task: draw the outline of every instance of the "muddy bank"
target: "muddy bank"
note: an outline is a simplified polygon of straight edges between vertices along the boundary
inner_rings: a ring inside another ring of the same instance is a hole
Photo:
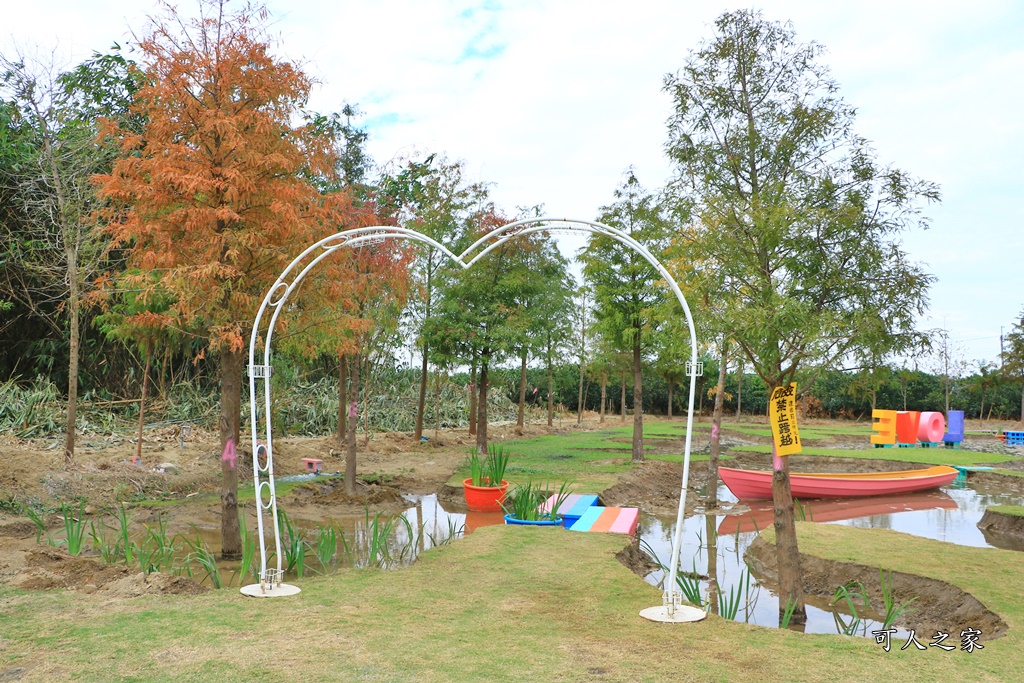
[[[149,574],[129,571],[124,565],[105,565],[93,558],[72,556],[55,547],[36,545],[33,540],[20,543],[5,543],[3,559],[0,563],[0,580],[22,590],[49,590],[56,589],[79,590],[86,593],[101,591],[119,597],[135,597],[148,594],[196,595],[210,589],[187,577],[156,572]]]
[[[1004,635],[1009,627],[998,615],[988,609],[972,595],[951,584],[938,580],[900,572],[891,572],[893,596],[897,603],[905,603],[916,598],[910,606],[912,610],[897,621],[898,626],[913,629],[919,633],[934,633],[939,630],[953,634],[968,628],[980,629],[987,640]],[[825,559],[801,553],[800,560],[804,591],[807,595],[830,600],[837,587],[855,580],[863,584],[873,605],[884,605],[881,589],[879,568]],[[778,577],[775,546],[759,536],[751,544],[746,555],[748,563],[762,585],[778,586]]]
[[[638,464],[622,475],[617,483],[599,494],[600,503],[607,506],[619,506],[640,507],[646,514],[663,515],[674,515],[678,508],[683,464],[649,460]],[[687,499],[687,511],[692,511],[697,503],[697,496],[693,494],[697,478],[694,475],[694,468],[691,464],[691,475]]]
[[[996,547],[1009,550],[1024,551],[1024,517],[999,512],[988,508],[977,525],[988,543]]]

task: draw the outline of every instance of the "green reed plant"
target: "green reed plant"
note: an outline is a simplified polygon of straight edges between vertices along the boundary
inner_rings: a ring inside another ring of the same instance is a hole
[[[832,613],[838,632],[844,635],[855,635],[862,622],[856,601],[860,601],[862,607],[866,607],[870,604],[863,584],[858,581],[853,581],[837,587],[828,606],[835,608],[841,603],[845,603],[846,608],[850,615],[850,621],[845,620],[838,609],[834,609]]]
[[[142,544],[132,544],[134,553],[138,560],[141,571],[147,574],[172,569],[174,562],[174,558],[180,548],[175,542],[175,537],[170,536],[167,531],[166,519],[160,514],[154,527],[144,525],[145,535]]]
[[[700,587],[700,583],[694,562],[691,573],[682,572],[676,572],[676,583],[683,596],[687,601],[696,606],[701,606],[703,603]],[[663,567],[666,577],[669,570],[667,567]]]
[[[389,540],[396,527],[397,519],[380,511],[372,520],[367,508],[363,549],[365,560],[365,566],[373,566],[381,568],[388,568],[391,564],[393,558],[389,544]]]
[[[123,503],[119,503],[119,510],[115,517],[117,523],[115,547],[114,548],[114,556],[119,559],[122,558],[127,566],[133,566],[135,555],[135,546],[130,537],[130,532],[131,522],[127,511]]]
[[[83,549],[83,542],[86,531],[86,525],[84,517],[84,500],[80,500],[77,517],[72,505],[65,503],[61,503],[61,514],[63,518],[65,533],[65,542],[68,553],[74,556],[80,555]]]
[[[286,572],[295,571],[298,578],[302,577],[305,564],[305,557],[307,548],[300,529],[293,525],[287,514],[283,509],[278,509],[278,527],[279,537],[282,542],[282,551],[284,555]]]
[[[36,510],[26,505],[22,505],[22,510],[27,517],[36,525],[36,544],[41,543],[42,534],[45,534],[47,539],[46,544],[52,546],[57,545],[49,533],[45,521],[40,513]]]
[[[488,454],[484,464],[484,475],[489,481],[491,486],[499,487],[504,478],[505,471],[508,465],[511,453],[506,451],[503,444],[490,444]]]
[[[553,494],[548,485],[541,486],[529,481],[524,485],[519,485],[506,494],[505,500],[501,504],[506,513],[519,520],[526,521],[557,521],[561,519],[558,510],[571,493],[568,483],[563,482],[558,490]],[[552,505],[548,506],[542,510],[541,506],[553,496]]]
[[[238,576],[240,585],[246,576],[251,576],[253,581],[258,580],[260,568],[256,561],[256,536],[249,531],[245,515],[240,515],[239,519],[242,554],[242,558],[238,568],[232,575],[231,580],[232,584]]]
[[[883,618],[883,629],[889,629],[897,619],[915,609],[908,606],[918,598],[916,597],[905,603],[899,604],[895,602],[892,583],[892,574],[891,570],[887,574],[880,568],[879,573],[882,597],[885,610],[885,614]]]
[[[726,619],[735,620],[741,606],[749,595],[750,583],[750,575],[748,570],[745,568],[741,571],[738,583],[734,586],[730,586],[728,593],[724,592],[721,587],[716,577],[714,580],[720,599],[719,603],[720,607],[720,615]]]
[[[99,554],[103,562],[108,565],[113,564],[118,561],[115,544],[110,543],[107,538],[106,533],[102,524],[98,528],[94,521],[90,521],[90,539],[93,550]]]
[[[395,526],[396,531],[404,526],[406,539],[404,545],[397,543],[399,539],[396,533],[396,547],[393,555],[397,554],[397,562],[401,564],[407,564],[412,562],[417,558],[423,537],[425,524],[421,523],[415,528],[405,515],[397,515]]]
[[[427,537],[430,541],[432,547],[437,547],[451,544],[456,539],[465,535],[465,524],[459,524],[449,517],[447,520],[447,529],[445,534],[439,536],[434,534],[427,534]]]
[[[787,629],[789,625],[798,603],[793,598],[789,598],[785,608],[781,616],[779,629]]]
[[[198,531],[194,529],[196,534],[195,541],[183,537],[183,541],[191,549],[184,561],[185,571],[190,578],[194,578],[195,574],[194,567],[198,566],[205,574],[204,580],[208,577],[214,589],[219,589],[223,587],[223,580],[215,557],[203,541]]]
[[[339,532],[344,544],[344,532],[337,529],[333,526],[326,526],[318,525],[314,543],[312,547],[314,554],[320,565],[322,573],[336,573],[341,557],[338,552],[338,542]]]
[[[485,461],[475,449],[472,449],[467,456],[467,462],[470,472],[471,485],[475,486],[485,486],[484,481]]]

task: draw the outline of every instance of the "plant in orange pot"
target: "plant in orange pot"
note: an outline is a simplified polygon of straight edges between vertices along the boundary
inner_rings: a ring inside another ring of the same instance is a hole
[[[502,504],[509,484],[503,477],[510,456],[501,445],[492,445],[484,458],[474,451],[468,457],[467,461],[471,476],[463,481],[465,498],[469,510],[480,512],[496,512],[502,510]]]

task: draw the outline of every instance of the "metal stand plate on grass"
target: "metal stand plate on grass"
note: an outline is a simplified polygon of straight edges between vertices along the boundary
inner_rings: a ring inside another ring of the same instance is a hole
[[[666,623],[692,623],[702,620],[707,616],[707,612],[693,606],[680,604],[678,593],[666,593],[663,597],[663,605],[643,609],[639,612],[640,616],[651,621]]]
[[[295,595],[301,592],[300,588],[296,586],[288,584],[280,584],[274,587],[270,587],[263,589],[259,583],[241,587],[240,592],[244,595],[251,597],[260,598],[285,597]]]
[[[284,597],[295,595],[302,591],[299,587],[292,585],[282,583],[283,571],[276,569],[266,569],[261,575],[261,582],[243,587],[239,590],[242,594],[251,597],[261,598]]]
[[[644,609],[639,612],[640,616],[651,621],[673,623],[690,623],[702,620],[707,616],[706,612],[693,606],[676,606],[674,613],[669,613],[667,606],[657,606]]]

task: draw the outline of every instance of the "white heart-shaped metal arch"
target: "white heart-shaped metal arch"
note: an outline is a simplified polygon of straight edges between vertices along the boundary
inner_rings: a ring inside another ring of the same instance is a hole
[[[406,239],[422,243],[439,250],[464,269],[468,269],[493,250],[515,237],[538,232],[580,232],[603,235],[631,248],[645,258],[662,276],[683,308],[690,335],[692,367],[697,366],[697,347],[695,329],[690,309],[674,278],[650,251],[623,231],[601,223],[577,219],[540,217],[520,220],[499,227],[482,237],[458,255],[434,239],[415,230],[391,226],[376,226],[346,230],[327,237],[308,247],[287,266],[264,297],[253,324],[249,349],[249,366],[251,429],[253,448],[253,473],[257,504],[257,516],[261,563],[259,589],[268,590],[267,552],[264,534],[263,510],[271,511],[277,569],[270,572],[280,586],[282,562],[273,467],[273,453],[271,419],[270,364],[273,333],[278,318],[289,298],[309,272],[328,256],[340,249],[381,242],[388,239]],[[670,573],[662,602],[671,615],[679,604],[681,596],[676,586],[689,470],[696,375],[691,371],[681,489],[671,555]],[[273,311],[267,328],[262,364],[256,364],[256,350],[262,318],[269,306]],[[260,421],[257,409],[256,388],[258,378],[263,378],[265,442],[258,440]],[[272,578],[268,596],[276,593]],[[260,451],[266,454],[261,465]],[[295,593],[282,590],[281,595]],[[261,482],[261,472],[267,479]]]

